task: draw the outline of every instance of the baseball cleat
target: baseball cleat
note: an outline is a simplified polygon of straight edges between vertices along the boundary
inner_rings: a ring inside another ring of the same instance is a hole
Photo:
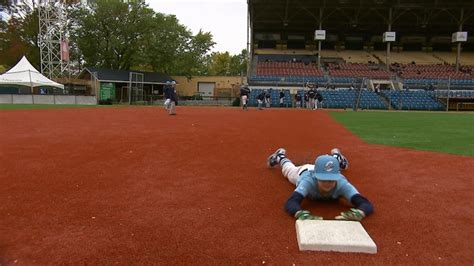
[[[268,167],[272,167],[278,164],[282,158],[285,158],[286,150],[283,148],[279,148],[272,154],[268,157],[267,162]]]
[[[336,158],[339,162],[340,168],[343,170],[347,170],[349,165],[349,163],[347,159],[341,152],[338,148],[333,148],[331,151],[331,155]]]

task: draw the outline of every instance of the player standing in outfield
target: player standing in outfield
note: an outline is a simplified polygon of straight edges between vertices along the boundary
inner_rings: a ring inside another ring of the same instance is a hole
[[[280,107],[283,107],[284,105],[285,94],[284,90],[280,90],[279,95],[279,99]]]
[[[300,108],[302,103],[301,101],[302,99],[301,94],[300,96],[299,92],[296,92],[295,97],[296,108]]]
[[[169,97],[169,94],[167,93],[169,89],[167,88],[171,87],[171,81],[166,81],[166,85],[165,83],[164,88],[163,90],[165,102],[164,101],[164,106],[165,110],[167,110],[168,111],[170,107],[170,103],[171,101]]]
[[[265,91],[262,91],[261,93],[257,95],[258,108],[259,110],[263,110],[262,106],[265,100]]]
[[[338,200],[342,197],[349,201],[354,207],[334,218],[338,220],[353,220],[360,221],[373,212],[373,205],[364,197],[357,190],[340,172],[341,169],[346,170],[348,167],[348,161],[337,148],[331,149],[331,155],[322,155],[317,157],[314,165],[310,164],[295,166],[286,156],[286,149],[280,148],[268,157],[267,163],[270,168],[279,164],[282,169],[282,173],[296,188],[285,204],[285,210],[291,215],[300,220],[322,220],[322,217],[313,215],[308,211],[301,208],[301,203],[305,197],[313,200],[322,201]]]
[[[302,108],[308,108],[309,104],[309,93],[306,91],[304,95],[304,107]]]
[[[272,89],[270,88],[269,90],[265,91],[265,102],[266,108],[270,108],[271,104],[271,95]]]
[[[311,85],[309,92],[308,90],[309,104],[308,109],[316,110],[315,109],[315,102],[316,92]]]
[[[166,106],[169,113],[169,115],[176,115],[177,96],[176,93],[176,82],[174,81],[173,80],[170,84],[170,86],[166,86],[165,89],[164,94],[165,92],[165,97],[167,100],[168,101],[169,100],[168,104],[164,106]]]
[[[316,94],[315,109],[317,109],[319,104],[320,106],[321,104],[321,108],[322,108],[322,104],[323,98],[320,92],[316,91]]]
[[[245,84],[240,87],[240,93],[241,97],[242,105],[243,110],[248,110],[247,103],[250,92],[250,90],[247,85],[248,84]]]

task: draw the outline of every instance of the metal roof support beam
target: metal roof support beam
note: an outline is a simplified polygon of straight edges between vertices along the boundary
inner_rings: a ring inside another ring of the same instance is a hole
[[[386,70],[389,71],[390,69],[390,54],[391,42],[387,42],[386,60]],[[390,6],[389,10],[388,25],[388,29],[387,31],[391,32],[392,22],[392,9]]]
[[[251,29],[251,8],[250,4],[248,4],[247,21],[247,68],[246,72],[247,79],[247,83],[251,74],[250,71],[253,58],[253,47],[251,47],[251,45],[253,42],[253,32]]]
[[[285,11],[284,17],[283,20],[283,25],[286,26],[288,25],[288,14],[289,4],[289,0],[286,0]]]
[[[322,68],[321,67],[321,40],[318,40],[318,69]],[[319,11],[319,30],[322,30],[322,22],[323,12],[323,8],[320,8]]]
[[[458,42],[457,45],[456,65],[456,72],[460,71],[459,70],[460,63],[461,47],[461,42]],[[460,14],[459,25],[458,31],[462,31],[463,26],[464,8],[461,8]]]

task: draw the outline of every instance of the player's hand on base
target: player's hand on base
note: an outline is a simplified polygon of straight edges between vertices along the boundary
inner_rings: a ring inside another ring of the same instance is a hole
[[[336,220],[346,220],[357,221],[361,221],[364,217],[365,219],[365,214],[362,210],[354,208],[351,208],[349,211],[343,212],[338,216],[335,217]]]
[[[297,212],[296,211],[295,218],[297,218],[299,220],[323,220],[323,217],[312,215],[309,211],[305,210],[301,210]]]

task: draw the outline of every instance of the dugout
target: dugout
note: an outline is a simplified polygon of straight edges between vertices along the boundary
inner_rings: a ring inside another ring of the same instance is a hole
[[[163,98],[163,88],[167,81],[176,81],[171,77],[162,73],[152,72],[135,71],[125,70],[117,70],[94,68],[85,68],[79,76],[80,79],[89,80],[91,85],[92,89],[98,97],[98,101],[107,101],[109,100],[115,103],[120,103],[141,104],[152,103]]]

